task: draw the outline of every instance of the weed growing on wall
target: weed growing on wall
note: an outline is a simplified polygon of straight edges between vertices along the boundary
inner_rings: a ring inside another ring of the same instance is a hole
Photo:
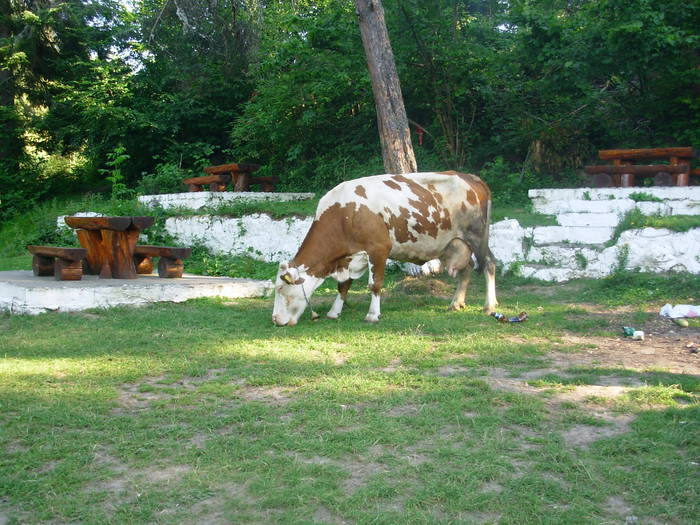
[[[663,202],[663,199],[645,192],[635,192],[628,195],[628,198],[636,202]]]

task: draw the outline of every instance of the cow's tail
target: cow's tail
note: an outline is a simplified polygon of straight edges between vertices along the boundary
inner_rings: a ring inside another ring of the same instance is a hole
[[[489,198],[486,204],[485,214],[483,214],[485,222],[483,228],[480,243],[475,253],[478,265],[476,269],[479,273],[483,273],[484,269],[489,265],[494,264],[493,256],[489,247],[491,215],[491,198]]]

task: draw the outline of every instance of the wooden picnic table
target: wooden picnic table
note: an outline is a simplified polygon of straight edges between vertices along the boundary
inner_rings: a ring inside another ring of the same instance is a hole
[[[134,260],[134,252],[140,232],[154,223],[154,218],[147,216],[138,217],[130,216],[94,217],[78,217],[73,216],[65,218],[66,224],[75,229],[80,243],[86,250],[86,273],[97,274],[101,278],[134,279],[138,276]]]
[[[667,148],[599,150],[599,158],[603,160],[612,161],[612,165],[586,166],[583,170],[592,176],[592,186],[597,187],[630,187],[635,185],[636,177],[653,176],[655,186],[688,186],[692,175],[700,175],[700,170],[691,169],[691,161],[698,157],[698,151],[691,147],[671,147]],[[664,163],[647,164],[638,161],[660,161]]]
[[[278,181],[278,177],[273,176],[259,177],[253,177],[252,173],[258,170],[260,166],[256,164],[232,163],[221,165],[204,167],[203,171],[208,175],[184,179],[183,182],[187,185],[190,192],[196,192],[203,191],[203,186],[208,185],[210,191],[218,192],[225,191],[229,183],[233,183],[233,191],[238,192],[249,191],[251,184],[260,184],[264,192],[271,192],[275,190],[275,185]]]

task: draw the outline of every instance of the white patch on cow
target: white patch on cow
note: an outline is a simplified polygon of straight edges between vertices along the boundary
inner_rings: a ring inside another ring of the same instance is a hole
[[[338,293],[331,308],[327,314],[327,317],[331,319],[337,319],[340,315],[344,306],[344,302],[339,292]]]
[[[349,279],[355,280],[360,278],[368,268],[369,260],[369,256],[365,251],[361,251],[350,256],[350,261],[347,268],[343,268],[332,273],[329,275],[339,282],[343,282]]]
[[[369,311],[365,319],[366,322],[372,322],[370,323],[378,322],[381,315],[380,308],[380,295],[372,293],[371,298]]]

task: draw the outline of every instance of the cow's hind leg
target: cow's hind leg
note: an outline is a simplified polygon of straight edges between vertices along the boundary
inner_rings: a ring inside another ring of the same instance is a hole
[[[333,319],[337,319],[340,315],[343,309],[344,305],[346,301],[348,292],[353,281],[353,279],[349,279],[338,283],[338,293],[331,308],[327,314],[327,317]]]
[[[469,285],[473,268],[473,264],[470,260],[466,267],[461,270],[457,273],[457,286],[451,303],[448,309],[458,311],[464,309],[467,290]]]
[[[495,279],[496,271],[496,266],[494,257],[489,249],[483,269],[486,283],[486,297],[484,307],[483,309],[485,313],[491,313],[495,312],[497,304]]]
[[[380,304],[380,296],[383,285],[388,252],[380,254],[369,254],[370,268],[370,283],[371,296],[370,307],[367,315],[364,321],[373,323],[378,321],[381,315]]]

